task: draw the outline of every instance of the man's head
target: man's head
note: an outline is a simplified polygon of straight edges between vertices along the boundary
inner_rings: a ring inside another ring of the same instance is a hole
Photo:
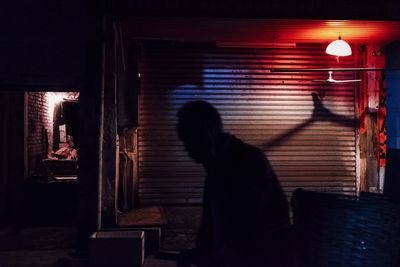
[[[178,118],[177,133],[179,138],[183,143],[188,154],[198,163],[205,163],[212,158],[214,151],[215,140],[217,137],[223,130],[221,119],[217,110],[210,104],[204,101],[192,101],[194,102],[189,102],[179,109],[177,114]]]

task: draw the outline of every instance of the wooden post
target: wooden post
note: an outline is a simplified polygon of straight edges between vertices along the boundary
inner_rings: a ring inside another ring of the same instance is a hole
[[[0,92],[0,129],[1,127],[0,134],[0,192],[0,217],[1,219],[0,223],[4,223],[6,219],[6,202],[8,174],[7,154],[8,132],[8,116],[9,118],[8,111],[8,95],[4,92]]]
[[[20,91],[15,92],[10,92],[8,98],[8,105],[6,113],[9,113],[5,123],[8,131],[6,149],[7,153],[6,157],[7,167],[6,180],[7,178],[6,197],[7,204],[6,206],[9,222],[14,225],[17,225],[21,223],[22,213],[24,178],[24,168],[21,167],[24,161],[24,92]]]
[[[372,187],[377,191],[378,179],[378,124],[378,119],[377,115],[379,102],[379,83],[377,72],[364,72],[360,74],[361,76],[361,80],[358,95],[359,96],[358,107],[360,114],[360,148],[360,182],[359,190],[368,192]],[[358,62],[360,66],[369,67],[384,67],[377,64],[381,61],[377,60],[377,56],[373,52],[373,47],[364,45],[359,48]]]
[[[114,24],[111,18],[107,17],[105,21],[105,81],[104,92],[102,100],[103,108],[101,143],[101,155],[100,153],[101,166],[101,228],[115,227],[116,223],[115,196],[116,173],[117,129],[117,107],[116,103],[117,95],[116,88],[117,90],[116,53],[116,37]]]
[[[86,34],[87,38],[86,47],[86,72],[84,85],[80,94],[79,116],[80,122],[79,164],[79,171],[78,175],[79,183],[78,229],[77,250],[78,253],[87,251],[89,239],[93,232],[97,231],[100,227],[100,205],[99,201],[100,177],[100,153],[101,111],[101,97],[104,86],[103,78],[104,60],[103,8],[102,1],[93,0],[87,2],[87,9]]]

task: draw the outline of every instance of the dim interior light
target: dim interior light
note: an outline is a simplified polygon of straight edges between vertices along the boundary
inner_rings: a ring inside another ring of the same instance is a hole
[[[325,52],[330,55],[333,55],[338,57],[341,56],[349,56],[353,53],[352,52],[350,45],[345,41],[341,39],[341,37],[340,35],[338,40],[336,40],[332,41],[327,47]]]

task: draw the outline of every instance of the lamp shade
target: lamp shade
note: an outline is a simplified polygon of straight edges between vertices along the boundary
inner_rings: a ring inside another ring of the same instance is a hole
[[[345,41],[340,39],[342,38],[340,36],[339,39],[331,42],[327,47],[325,52],[328,54],[336,56],[350,56],[352,53],[350,45]]]

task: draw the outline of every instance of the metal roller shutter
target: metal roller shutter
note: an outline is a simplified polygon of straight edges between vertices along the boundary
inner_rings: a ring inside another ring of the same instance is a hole
[[[185,204],[201,202],[203,181],[205,175],[201,165],[195,164],[187,155],[176,136],[175,130],[177,109],[186,102],[192,100],[206,100],[215,106],[222,116],[225,129],[245,141],[264,150],[275,170],[288,197],[295,188],[302,187],[307,189],[332,192],[356,193],[356,144],[354,120],[355,112],[355,83],[320,85],[310,79],[327,79],[327,73],[270,73],[270,68],[354,67],[353,57],[348,57],[337,63],[335,58],[324,54],[324,47],[320,45],[300,45],[290,48],[259,49],[243,48],[219,48],[201,45],[173,45],[149,45],[143,47],[142,60],[140,68],[142,82],[139,100],[139,198],[142,204]],[[354,73],[350,72],[333,73],[335,79],[354,79]],[[322,100],[323,107],[314,104],[312,93],[318,94]]]

